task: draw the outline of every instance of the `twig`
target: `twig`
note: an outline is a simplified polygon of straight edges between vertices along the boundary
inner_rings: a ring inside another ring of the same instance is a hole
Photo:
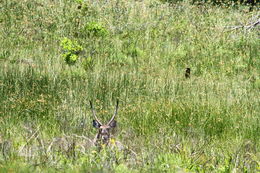
[[[260,19],[257,19],[259,20],[255,22],[248,26],[247,27],[246,29],[249,30],[257,26],[258,25],[260,25]]]
[[[25,149],[23,148],[28,145],[28,143],[33,139],[38,137],[36,136],[37,137],[33,137],[38,133],[39,129],[39,125],[37,129],[26,142],[27,143],[23,145],[23,146],[19,151],[19,153],[23,151],[21,150]]]
[[[228,26],[224,28],[232,28],[230,29],[224,32],[226,32],[231,31],[243,28],[247,30],[250,30],[255,27],[259,25],[260,25],[260,17],[259,19],[260,15],[258,15],[253,18],[257,18],[257,21],[253,22],[248,23],[250,24],[244,25],[232,26]]]
[[[82,138],[89,141],[89,142],[93,143],[94,142],[90,139],[84,136],[81,136],[74,134],[71,135],[74,136],[78,138]]]
[[[49,153],[54,142],[55,140],[56,142],[56,138],[54,138],[47,149],[47,151],[45,152]]]

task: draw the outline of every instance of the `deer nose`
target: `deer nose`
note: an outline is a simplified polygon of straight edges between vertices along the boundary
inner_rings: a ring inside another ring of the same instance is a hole
[[[104,135],[103,137],[102,135],[102,140],[106,141],[110,138],[109,137],[108,135]]]

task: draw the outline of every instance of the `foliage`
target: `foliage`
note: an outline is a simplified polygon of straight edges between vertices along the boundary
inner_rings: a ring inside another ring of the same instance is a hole
[[[0,53],[0,61],[2,59],[3,60],[8,59],[8,58],[10,55],[10,51],[4,51]]]
[[[65,37],[61,41],[61,45],[64,52],[62,56],[65,61],[68,65],[72,65],[75,64],[78,59],[79,52],[80,53],[83,49],[83,47],[79,45],[76,41],[73,41]]]
[[[97,22],[89,22],[85,25],[84,30],[84,31],[87,35],[92,36],[100,37],[104,37],[108,35],[108,30],[101,24]]]
[[[94,65],[94,61],[92,57],[86,57],[83,61],[82,66],[83,64],[83,67],[86,71],[91,70],[93,70]]]

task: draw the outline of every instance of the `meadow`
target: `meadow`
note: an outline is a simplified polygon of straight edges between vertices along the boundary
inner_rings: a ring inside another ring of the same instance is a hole
[[[257,7],[253,9],[243,5],[234,6],[230,5],[194,4],[188,1],[170,4],[157,0],[102,0],[98,1],[64,0],[55,1],[51,0],[0,0],[0,172],[180,172],[260,172],[260,40],[259,25],[250,27],[252,23],[260,19]],[[128,149],[123,151],[106,147],[99,153],[90,144],[98,130],[92,127],[92,116],[88,100],[94,101],[98,116],[103,122],[111,119],[117,98],[119,99],[118,126],[113,138],[120,141]],[[190,78],[185,77],[185,68],[191,68]]]

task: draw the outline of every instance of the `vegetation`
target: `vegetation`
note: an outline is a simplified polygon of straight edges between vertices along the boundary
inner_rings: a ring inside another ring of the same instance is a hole
[[[244,28],[230,29],[229,26],[248,25],[259,12],[246,6],[220,6],[205,4],[196,5],[186,1],[173,4],[158,0],[146,0],[142,1],[130,0],[90,1],[72,0],[66,1],[36,0],[26,1],[14,0],[10,1],[4,0],[0,3],[0,149],[0,172],[173,172],[256,172],[260,170],[260,77],[259,26],[248,29]],[[116,99],[120,101],[118,118],[118,128],[114,138],[124,144],[125,150],[107,147],[99,152],[90,144],[97,131],[92,126],[92,117],[88,101],[93,100],[100,120],[108,120],[113,113]],[[191,68],[191,77],[186,79],[184,74],[187,67]]]

